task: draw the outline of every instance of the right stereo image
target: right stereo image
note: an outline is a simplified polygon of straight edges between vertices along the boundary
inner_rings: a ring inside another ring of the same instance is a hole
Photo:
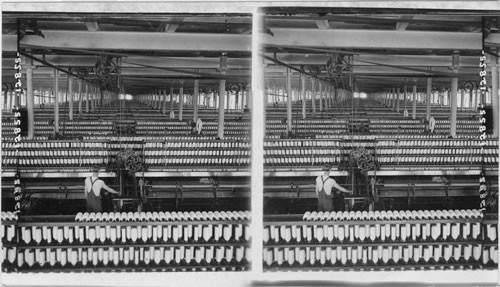
[[[462,11],[430,12],[411,10],[397,14],[383,14],[361,9],[266,8],[260,36],[264,64],[265,98],[263,270],[268,271],[343,271],[496,269],[498,262],[498,147],[499,121],[498,85],[499,81],[496,32],[500,24],[497,17]]]

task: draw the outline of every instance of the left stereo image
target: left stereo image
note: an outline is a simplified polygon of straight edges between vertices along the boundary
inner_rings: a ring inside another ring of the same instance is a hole
[[[118,14],[4,13],[2,19],[2,136],[2,253],[2,272],[14,272],[233,271],[250,270],[250,148],[251,54],[252,18],[250,14]]]

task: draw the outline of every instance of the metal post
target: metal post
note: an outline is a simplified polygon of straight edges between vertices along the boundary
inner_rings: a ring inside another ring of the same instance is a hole
[[[416,120],[416,115],[417,97],[417,86],[416,83],[413,87],[413,91],[412,104],[412,119]]]
[[[499,94],[499,62],[498,57],[491,57],[492,83],[492,89],[491,94],[493,113],[493,137],[498,139],[499,133],[499,113],[500,109],[499,104],[499,98],[498,100]]]
[[[400,100],[401,92],[400,94],[400,89],[398,86],[396,93],[397,98],[396,105],[396,110],[399,114],[400,110]]]
[[[89,83],[85,83],[85,92],[86,108],[86,112],[88,115],[90,108],[90,98]]]
[[[184,95],[183,85],[184,81],[182,80],[180,81],[179,98],[179,121],[182,121],[183,119],[183,113]]]
[[[224,106],[225,108],[226,80],[224,79],[220,79],[219,82],[219,95],[218,100],[219,98],[218,117],[218,137],[221,139],[225,138],[224,137],[224,117],[225,113]],[[221,55],[220,62],[220,72],[223,77],[226,74],[227,66],[227,55],[228,54],[224,53]]]
[[[324,111],[323,110],[323,90],[322,81],[319,81],[319,87],[320,99],[319,103],[320,105],[319,104],[320,112]]]
[[[33,61],[34,60],[30,59],[28,61],[29,63],[26,68],[27,68],[27,97],[28,127],[28,134],[27,139],[32,140],[34,137],[34,100],[33,79]]]
[[[311,78],[312,92],[311,91],[312,108],[312,114],[314,118],[316,111],[316,80],[315,78]]]
[[[194,83],[193,102],[193,109],[194,107],[193,114],[193,121],[196,122],[198,118],[198,111],[199,93],[199,80],[195,80]]]
[[[432,78],[430,77],[427,78],[426,95],[427,99],[426,104],[426,119],[429,120],[430,120],[431,114],[431,102],[432,84]]]
[[[287,130],[288,132],[292,132],[292,96],[291,77],[291,71],[288,67],[286,70],[286,76],[287,96]]]
[[[59,132],[59,99],[58,95],[59,91],[59,74],[57,70],[54,70],[54,102],[54,123],[55,131],[58,132]]]
[[[451,110],[450,130],[450,134],[452,137],[456,137],[457,114],[457,101],[458,81],[458,77],[454,77],[453,79],[452,77],[451,88],[450,102]],[[459,62],[459,54],[456,50],[452,56],[452,72],[458,74]]]
[[[300,76],[301,80],[301,90],[302,108],[302,118],[305,119],[306,119],[306,79],[305,75],[301,74]]]
[[[170,113],[172,113],[174,109],[174,89],[173,84],[170,88]]]
[[[405,84],[403,91],[403,110],[407,110],[407,87]]]
[[[72,121],[73,119],[73,95],[74,97],[73,90],[73,80],[72,78],[68,76],[69,78],[68,89],[69,107],[69,120]]]
[[[162,113],[165,114],[166,114],[167,98],[167,89],[163,89],[163,102]]]

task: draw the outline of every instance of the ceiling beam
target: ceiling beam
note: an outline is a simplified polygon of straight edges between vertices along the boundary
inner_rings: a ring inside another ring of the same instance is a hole
[[[451,66],[451,56],[418,55],[378,55],[374,54],[366,55],[354,55],[354,65],[368,65],[364,62],[371,62],[382,63],[388,65],[403,66],[436,67],[440,66],[445,67]],[[311,54],[289,53],[276,53],[277,59],[291,65],[325,65],[330,56],[323,54]],[[478,61],[476,56],[460,56],[460,67],[477,67]],[[270,53],[266,53],[266,56],[273,57],[274,55]],[[270,64],[272,61],[266,61],[264,62]]]
[[[4,35],[6,34],[2,35],[2,50],[4,53],[7,52],[13,52],[17,51],[17,35]]]
[[[70,48],[77,49],[104,50],[132,50],[155,51],[222,51],[226,52],[233,51],[238,51],[251,52],[251,35],[196,33],[166,33],[144,32],[108,32],[98,31],[94,32],[82,31],[76,31],[48,30],[43,32],[45,36],[45,39],[38,36],[28,35],[22,39],[21,44],[24,47],[37,47],[49,49],[66,49]]]
[[[88,31],[93,32],[100,31],[100,28],[97,22],[85,22],[85,24],[87,28]]]
[[[164,23],[164,27],[163,32],[170,33],[172,33],[176,31],[179,26],[179,24],[175,23],[176,24],[170,23]],[[185,20],[184,19],[184,17],[167,17],[166,21],[173,21],[177,22]]]
[[[405,69],[413,67],[405,67],[397,68],[381,66],[353,66],[353,74],[364,74],[381,75],[388,74],[392,75],[397,74],[401,74],[402,77],[406,74],[414,74],[425,75],[428,73],[421,71],[411,70]],[[468,67],[466,68],[460,68],[458,76],[467,74],[472,75],[479,75],[479,67]],[[287,70],[281,66],[269,66],[266,70],[266,74],[271,73],[283,74]],[[448,73],[451,71],[446,67],[437,67],[431,71],[438,74],[443,73]],[[328,77],[328,73],[324,70],[320,75],[320,77]]]
[[[122,67],[137,67],[137,65],[127,63],[126,61],[133,63],[140,63],[160,68],[188,68],[211,69],[220,68],[220,57],[168,57],[146,56],[131,56],[123,58]],[[58,66],[69,67],[94,67],[99,58],[98,56],[46,55],[45,60],[51,64]],[[227,69],[247,69],[251,68],[251,58],[228,58],[227,65]],[[2,60],[2,69],[14,69],[14,57],[4,57]],[[45,64],[35,61],[33,65],[43,67]],[[26,65],[25,57],[21,57],[22,61],[21,64]],[[33,54],[39,58],[42,58],[42,55]]]
[[[220,68],[220,57],[215,57],[211,58],[205,57],[163,57],[132,56],[126,57],[126,61],[154,66],[160,68],[188,68],[211,69]],[[59,55],[46,55],[45,60],[50,63],[57,66],[74,67],[94,67],[99,58],[98,56],[81,56]],[[228,58],[227,63],[228,69],[249,69],[251,66],[251,58]],[[14,58],[3,58],[3,67],[14,68]],[[123,62],[121,67],[136,67],[138,66]],[[34,64],[37,66],[44,66],[43,64],[35,61]],[[38,54],[39,59],[43,57]],[[24,58],[21,64],[25,63]]]
[[[315,23],[319,29],[329,29],[331,28],[328,20],[315,20]]]
[[[488,37],[485,40],[485,45],[491,46],[500,47],[500,33],[490,33]]]
[[[323,49],[334,48],[376,49],[397,49],[456,50],[481,50],[482,33],[419,31],[368,30],[340,29],[321,30],[311,29],[278,28],[271,29],[274,36],[262,33],[262,39],[264,44],[269,46],[296,47],[322,47]]]
[[[410,23],[410,22],[413,18],[413,16],[403,15],[405,16],[401,16],[400,18],[402,21],[396,23],[396,30],[401,31],[402,31],[406,30]]]

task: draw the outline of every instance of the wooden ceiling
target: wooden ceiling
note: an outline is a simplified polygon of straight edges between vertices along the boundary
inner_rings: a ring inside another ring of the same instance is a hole
[[[142,93],[148,90],[182,85],[192,88],[194,79],[200,79],[200,88],[205,89],[216,88],[221,77],[229,83],[249,84],[251,76],[251,15],[229,14],[180,14],[176,15],[160,14],[49,14],[27,13],[23,14],[3,13],[3,83],[13,82],[13,64],[16,47],[18,21],[20,21],[22,29],[27,31],[20,41],[21,50],[46,63],[35,62],[35,87],[52,87],[53,69],[50,65],[80,73],[85,70],[89,73],[86,77],[91,80],[96,79],[93,69],[102,54],[121,59],[121,71],[125,92],[132,94]],[[220,74],[220,58],[223,53],[227,55],[227,71],[225,77]]]
[[[371,10],[369,14],[362,10],[354,10],[349,13],[332,9],[319,9],[273,8],[267,10],[262,37],[267,60],[265,72],[266,87],[285,87],[285,66],[308,72],[311,66],[322,71],[316,77],[324,79],[332,79],[326,69],[327,61],[335,54],[352,55],[352,77],[359,91],[368,92],[378,92],[390,87],[399,87],[417,84],[419,88],[425,88],[427,76],[433,77],[433,88],[449,88],[451,84],[450,77],[455,76],[452,72],[452,56],[454,52],[459,54],[458,76],[460,82],[479,82],[479,57],[483,44],[487,52],[493,53],[493,49],[500,45],[498,30],[498,12],[485,13],[456,11],[404,11],[388,14],[381,11]],[[292,76],[292,85],[299,87],[299,71]]]
[[[52,87],[53,66],[75,72],[87,70],[89,79],[94,79],[93,68],[103,54],[121,59],[121,73],[126,93],[137,94],[153,89],[184,85],[191,88],[195,79],[199,79],[201,89],[215,89],[222,77],[229,83],[249,84],[251,77],[252,16],[244,14],[140,14],[4,13],[2,18],[3,84],[14,83],[13,63],[16,50],[18,20],[27,32],[20,41],[20,49],[45,63],[35,61],[35,87]],[[384,91],[384,88],[416,84],[422,89],[425,85],[425,78],[432,76],[434,88],[446,88],[450,86],[452,53],[460,54],[458,76],[461,83],[479,80],[479,54],[483,46],[492,54],[493,48],[500,47],[498,12],[437,11],[403,10],[399,11],[330,9],[316,8],[274,8],[267,10],[263,28],[257,39],[263,43],[265,60],[265,78],[267,87],[284,87],[286,65],[301,70],[316,67],[323,71],[316,76],[325,79],[331,78],[324,68],[333,53],[351,55],[353,60],[352,76],[358,90],[366,92]],[[225,76],[220,74],[220,58],[223,53],[227,55],[228,70]],[[291,77],[298,86],[298,72]]]

